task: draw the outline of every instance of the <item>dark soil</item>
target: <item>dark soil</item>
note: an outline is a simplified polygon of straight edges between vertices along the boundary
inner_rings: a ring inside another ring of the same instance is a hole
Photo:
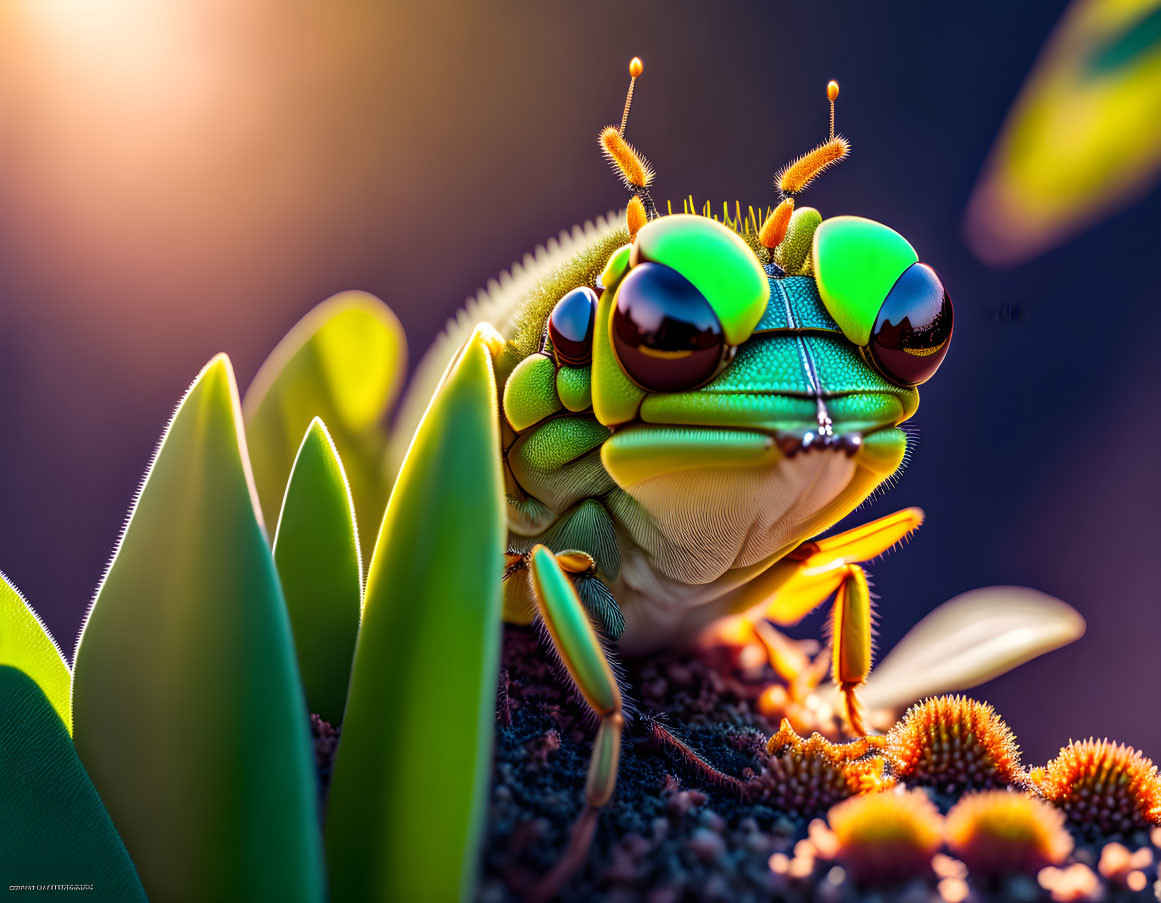
[[[659,657],[627,664],[625,675],[635,712],[626,730],[616,793],[600,817],[590,856],[562,893],[565,900],[745,900],[770,899],[781,883],[767,865],[772,852],[789,851],[806,826],[759,804],[743,803],[737,790],[712,779],[655,738],[650,724],[655,718],[719,770],[738,779],[761,765],[766,740],[775,728],[754,711],[754,700],[773,675],[750,681],[724,676],[698,658]],[[585,705],[541,645],[535,629],[506,626],[502,653],[495,764],[480,901],[522,900],[534,883],[551,869],[565,847],[573,822],[583,807],[585,778],[595,725]]]
[[[941,903],[957,894],[935,874],[887,887],[860,887],[837,865],[820,857],[811,872],[795,876],[771,869],[772,854],[794,857],[796,844],[806,843],[808,819],[779,812],[703,769],[657,737],[653,724],[661,724],[726,776],[743,780],[765,767],[765,740],[777,729],[755,709],[759,693],[774,677],[772,670],[742,671],[721,653],[664,655],[625,664],[623,686],[628,687],[632,709],[624,739],[616,794],[600,815],[588,858],[553,897],[567,901],[798,901],[896,901]],[[496,749],[478,901],[489,903],[534,899],[539,882],[558,862],[584,801],[584,784],[596,723],[533,628],[505,626],[497,709]],[[1011,877],[989,887],[972,886],[965,902],[1050,900],[1033,875]],[[1138,894],[1105,881],[1095,899],[1154,900],[1151,869],[1150,886]],[[1081,845],[1071,861],[1096,866],[1100,847]],[[952,801],[935,799],[942,810]]]

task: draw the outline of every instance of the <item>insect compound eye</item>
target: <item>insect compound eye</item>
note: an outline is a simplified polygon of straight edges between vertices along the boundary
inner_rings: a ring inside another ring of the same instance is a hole
[[[871,355],[876,365],[886,376],[899,383],[918,386],[934,375],[946,355],[953,329],[953,309],[951,300],[940,279],[930,267],[921,263],[914,263],[902,274],[891,289],[881,307],[873,327],[869,346]]]
[[[729,359],[733,349],[727,344],[722,324],[708,301],[692,283],[675,270],[662,264],[644,262],[632,267],[617,289],[611,331],[613,347],[623,370],[637,384],[648,391],[671,392],[692,389],[710,380]]]
[[[558,300],[549,317],[548,330],[558,364],[577,368],[589,366],[592,358],[593,327],[598,298],[595,292],[586,285],[568,292]]]

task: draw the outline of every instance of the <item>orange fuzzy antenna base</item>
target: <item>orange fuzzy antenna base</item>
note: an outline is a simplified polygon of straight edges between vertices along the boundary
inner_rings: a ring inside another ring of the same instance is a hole
[[[799,193],[806,189],[813,180],[829,168],[846,158],[850,151],[850,142],[841,136],[837,136],[797,158],[781,170],[776,177],[776,185],[783,192],[790,195]]]
[[[771,251],[778,246],[785,236],[790,219],[794,209],[794,202],[792,198],[786,198],[771,212],[764,222],[759,233],[759,238],[762,245]]]
[[[626,141],[615,126],[607,126],[600,134],[599,138],[603,153],[627,185],[638,188],[648,188],[654,177],[654,172],[643,156]]]
[[[644,204],[639,197],[635,196],[629,200],[626,210],[627,227],[630,238],[633,238],[648,221],[647,213]]]

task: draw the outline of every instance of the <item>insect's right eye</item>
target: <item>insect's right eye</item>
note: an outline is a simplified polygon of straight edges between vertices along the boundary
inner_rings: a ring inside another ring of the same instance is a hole
[[[643,262],[633,267],[617,288],[611,326],[612,344],[622,368],[633,381],[648,391],[671,392],[696,388],[714,377],[729,359],[731,348],[727,345],[722,325],[708,301],[689,280],[670,267],[660,264]]]

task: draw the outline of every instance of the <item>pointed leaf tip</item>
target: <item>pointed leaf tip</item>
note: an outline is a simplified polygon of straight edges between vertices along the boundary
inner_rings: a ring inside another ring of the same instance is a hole
[[[477,332],[452,367],[423,417],[391,496],[371,563],[342,736],[333,772],[326,830],[332,898],[337,903],[375,899],[468,899],[472,892],[486,792],[493,727],[501,615],[500,596],[505,507],[501,474],[498,399],[490,354],[483,335]],[[455,740],[447,739],[448,724],[455,725]]]
[[[314,417],[300,445],[285,494],[273,548],[291,622],[299,665],[309,709],[333,725],[341,723],[361,609],[362,565],[353,506],[342,463],[323,421]]]
[[[168,426],[82,632],[77,652],[73,696],[76,748],[132,856],[147,892],[155,899],[216,899],[226,886],[238,898],[318,902],[324,894],[317,822],[316,786],[304,703],[285,604],[257,510],[240,427],[237,392],[228,358],[220,354],[202,369]]]

